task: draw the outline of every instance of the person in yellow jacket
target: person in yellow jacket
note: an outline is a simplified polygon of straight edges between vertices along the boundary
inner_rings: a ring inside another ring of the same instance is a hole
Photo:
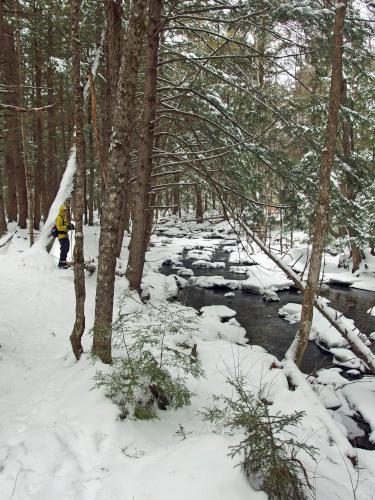
[[[60,257],[58,265],[59,268],[66,269],[67,267],[67,256],[69,251],[70,245],[68,231],[75,229],[74,225],[69,222],[68,215],[68,210],[66,206],[62,205],[59,210],[59,213],[56,219],[55,223],[58,233],[58,238],[60,245]]]

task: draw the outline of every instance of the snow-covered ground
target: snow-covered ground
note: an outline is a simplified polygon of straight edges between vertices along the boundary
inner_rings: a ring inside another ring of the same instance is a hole
[[[265,493],[253,489],[235,462],[227,456],[229,446],[240,442],[241,434],[216,434],[197,412],[207,405],[214,394],[231,394],[225,378],[240,368],[254,394],[269,401],[273,412],[289,413],[296,410],[306,411],[302,423],[295,431],[296,437],[318,448],[317,462],[302,453],[299,457],[304,463],[319,500],[345,499],[362,499],[373,498],[375,494],[375,451],[353,450],[346,438],[349,434],[346,418],[354,408],[360,411],[371,427],[371,439],[375,434],[373,383],[365,385],[367,379],[349,383],[338,370],[321,372],[312,386],[290,365],[283,366],[261,347],[245,345],[244,330],[235,318],[235,311],[223,306],[202,308],[195,339],[199,358],[205,371],[205,378],[188,380],[189,387],[195,394],[191,406],[171,411],[159,411],[160,419],[155,421],[118,421],[118,408],[99,390],[92,390],[99,363],[94,364],[87,354],[77,363],[70,349],[69,336],[73,328],[75,308],[73,270],[57,270],[58,247],[50,255],[27,251],[26,233],[18,231],[9,244],[0,251],[0,497],[11,500],[235,500],[266,499]],[[144,279],[144,293],[149,295],[151,302],[161,304],[166,297],[177,293],[177,286],[185,286],[184,278],[158,274],[157,269],[166,258],[176,265],[177,274],[183,249],[190,248],[192,259],[212,258],[215,249],[234,236],[227,233],[225,224],[201,228],[201,233],[189,234],[188,224],[165,226],[165,236],[155,236],[147,260]],[[274,292],[290,284],[278,272],[270,279],[274,265],[259,251],[253,257],[264,269],[257,274],[252,265],[246,281],[261,292],[267,289]],[[86,276],[86,332],[83,346],[88,354],[91,346],[90,329],[93,323],[96,276]],[[99,228],[85,228],[85,259],[97,258]],[[117,276],[115,286],[117,299],[127,287],[125,278]],[[335,403],[343,408],[341,421],[331,407],[338,384],[341,388]],[[117,268],[124,271],[127,257],[126,242]],[[240,251],[240,259],[231,258],[233,264],[246,264]],[[178,239],[173,235],[184,231],[186,236]],[[352,466],[352,461],[358,461],[358,468]]]

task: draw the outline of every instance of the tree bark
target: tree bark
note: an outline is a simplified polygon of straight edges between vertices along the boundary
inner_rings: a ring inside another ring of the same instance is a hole
[[[135,193],[132,234],[129,246],[129,258],[126,273],[130,288],[140,291],[147,243],[147,235],[149,228],[149,220],[152,165],[152,160],[156,107],[157,73],[160,32],[162,26],[161,19],[162,0],[150,0],[147,36],[144,101],[143,105],[142,128],[138,157],[138,166]]]
[[[88,137],[88,157],[89,165],[88,192],[88,225],[93,227],[94,221],[94,187],[95,165],[94,144],[92,123],[91,114],[91,93],[88,100],[87,111]]]
[[[72,76],[74,91],[74,114],[76,150],[77,152],[76,161],[75,194],[75,219],[76,225],[74,253],[74,279],[76,303],[76,314],[74,327],[70,339],[74,355],[78,361],[83,351],[81,341],[85,327],[85,316],[84,312],[85,296],[84,258],[83,239],[83,223],[85,180],[84,149],[83,122],[83,108],[84,104],[83,95],[83,90],[80,79],[81,52],[80,45],[80,32],[79,28],[80,16],[81,0],[71,0],[70,4],[71,10],[71,35],[72,57]]]
[[[355,217],[354,211],[357,209],[354,205],[358,188],[357,183],[356,176],[347,170],[344,175],[344,181],[342,185],[342,191],[347,198],[350,204],[351,215],[347,229],[350,238],[355,238],[358,234],[352,222]],[[348,117],[344,117],[342,124],[342,142],[344,157],[345,160],[350,169],[357,169],[353,157],[354,146],[353,135],[353,127]],[[352,272],[355,273],[359,268],[362,258],[361,250],[358,245],[352,241],[350,242],[352,263]],[[342,86],[342,105],[347,107],[347,85],[345,79]]]
[[[17,221],[18,217],[16,180],[16,170],[20,155],[19,123],[18,116],[12,111],[5,110],[4,123],[4,153],[6,177],[6,210],[8,222]],[[14,71],[17,66],[17,60],[14,39],[14,33],[11,27],[2,20],[2,28],[0,48],[1,61],[0,68],[2,75],[2,81],[9,87],[10,91],[4,95],[3,99],[6,105],[14,106],[18,106],[18,86],[17,71]]]
[[[113,129],[108,164],[107,181],[103,203],[99,249],[98,275],[97,280],[93,347],[93,353],[106,363],[111,363],[111,336],[116,258],[116,244],[118,231],[119,203],[121,194],[130,163],[130,151],[136,96],[136,87],[140,56],[145,25],[145,16],[146,0],[133,0],[129,20],[122,59],[113,118]]]
[[[52,107],[47,110],[47,167],[46,202],[47,214],[55,198],[57,190],[57,177],[55,152],[56,128],[56,118],[55,109]],[[47,36],[48,52],[49,59],[46,74],[46,83],[48,88],[47,93],[47,101],[48,105],[52,105],[54,98],[54,72],[51,60],[53,53],[54,42],[53,31],[53,27],[49,23]]]
[[[106,78],[105,87],[105,95],[103,127],[103,157],[101,160],[101,181],[102,197],[103,199],[105,189],[108,166],[109,154],[109,149],[113,120],[113,113],[115,104],[115,100],[122,54],[122,41],[121,37],[122,25],[121,21],[123,12],[122,4],[122,0],[104,0],[105,8],[107,29],[106,33],[105,54],[106,52],[105,65]]]
[[[21,113],[20,118],[20,126],[23,157],[23,161],[18,162],[16,175],[17,183],[18,199],[19,221],[20,227],[26,227],[26,213],[28,213],[29,223],[29,230],[30,246],[34,245],[33,222],[34,212],[33,179],[32,168],[28,160],[26,137],[26,114]],[[20,29],[19,15],[17,10],[16,17],[16,23],[17,27],[16,36],[18,80],[19,86],[19,103],[22,108],[24,105],[24,80],[22,64]]]
[[[330,178],[334,156],[338,126],[342,78],[343,32],[347,0],[339,0],[336,5],[335,19],[333,33],[333,53],[330,95],[325,147],[322,154],[320,170],[318,198],[314,213],[314,219],[312,247],[308,276],[304,294],[299,331],[289,351],[290,355],[299,367],[309,339],[312,322],[315,298],[317,293],[325,235],[327,231],[329,216],[330,192],[331,187]]]
[[[2,177],[1,164],[0,166],[0,238],[6,233],[7,229],[7,225],[5,216],[4,203],[3,192]]]
[[[38,230],[40,225],[42,206],[42,194],[44,190],[44,157],[43,134],[43,121],[40,113],[36,113],[35,120],[36,163],[34,167],[34,229]],[[35,107],[42,107],[42,96],[41,92],[42,78],[42,74],[40,48],[39,40],[35,37],[34,42],[35,72],[35,84],[36,88],[35,93]]]
[[[204,214],[203,211],[203,206],[202,193],[201,188],[197,185],[195,185],[195,193],[196,197],[195,210],[196,214],[195,214],[197,222],[198,223],[202,223]]]

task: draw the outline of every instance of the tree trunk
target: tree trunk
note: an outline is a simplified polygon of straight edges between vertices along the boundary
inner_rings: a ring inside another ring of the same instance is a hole
[[[19,123],[17,115],[14,112],[5,110],[4,115],[4,153],[7,191],[6,192],[6,210],[8,222],[17,221],[18,215],[17,199],[16,180],[16,171],[19,158],[20,145],[19,136]],[[13,70],[17,67],[17,60],[14,39],[14,34],[12,28],[2,20],[2,28],[0,49],[1,61],[0,67],[2,79],[5,85],[9,86],[10,91],[4,94],[2,98],[6,104],[16,106],[18,105],[18,91],[17,72]]]
[[[88,157],[89,165],[88,192],[88,225],[93,227],[94,203],[94,184],[95,166],[94,143],[93,132],[91,114],[91,93],[88,100],[87,111],[88,137]]]
[[[130,163],[130,151],[136,101],[136,84],[145,25],[145,11],[147,0],[133,0],[129,20],[121,66],[113,118],[113,129],[108,164],[107,181],[102,212],[96,297],[93,348],[93,354],[97,355],[105,363],[111,363],[111,335],[116,257],[116,244],[118,232],[119,204],[121,194]]]
[[[201,189],[197,184],[193,187],[195,188],[196,202],[195,206],[196,218],[197,223],[202,223],[203,221],[203,208],[202,193]]]
[[[355,213],[356,208],[354,204],[356,197],[358,185],[354,171],[354,176],[348,169],[344,175],[344,181],[342,185],[342,189],[350,204],[351,215],[347,229],[350,238],[355,238],[358,234],[353,223],[355,219]],[[348,117],[344,117],[342,125],[342,142],[344,157],[349,169],[356,169],[355,161],[353,158],[354,145],[353,136],[353,127]],[[355,273],[357,271],[362,260],[362,256],[361,251],[358,245],[352,241],[350,242],[352,263],[352,272]],[[345,79],[342,86],[342,105],[347,107],[347,85]]]
[[[7,225],[5,216],[4,203],[3,192],[2,177],[1,164],[0,166],[0,238],[6,233],[7,229]]]
[[[0,238],[6,233],[7,229],[7,225],[5,215],[4,203],[3,190],[2,169],[2,165],[0,161]],[[4,60],[4,56],[3,52],[4,48],[3,25],[3,20],[2,5],[0,5],[0,60]]]
[[[47,167],[46,202],[47,214],[54,200],[57,190],[57,177],[55,151],[56,129],[56,120],[54,107],[48,109],[47,114]],[[54,96],[54,77],[52,64],[50,59],[53,54],[54,39],[53,34],[53,29],[51,24],[49,24],[47,38],[49,60],[46,75],[46,83],[48,88],[47,95],[47,105],[53,104]]]
[[[172,191],[173,206],[172,213],[177,216],[180,212],[180,196],[179,187],[175,186]],[[177,185],[180,181],[180,174],[175,174],[174,179],[174,181]]]
[[[35,129],[36,163],[34,167],[34,185],[35,189],[34,194],[34,229],[38,230],[40,226],[42,203],[42,193],[44,190],[44,160],[43,137],[43,122],[41,113],[36,113],[35,120]],[[35,69],[35,83],[36,87],[35,96],[35,107],[42,107],[42,97],[41,93],[42,77],[40,46],[37,38],[34,38],[34,45]]]
[[[72,57],[72,76],[74,91],[74,114],[76,149],[77,153],[76,160],[75,195],[75,219],[76,225],[74,255],[74,279],[76,303],[76,314],[74,327],[70,339],[74,355],[78,361],[83,351],[81,340],[85,327],[85,316],[84,312],[85,296],[84,258],[83,239],[83,223],[85,172],[84,157],[83,116],[83,91],[80,79],[80,61],[81,55],[79,26],[80,16],[81,0],[71,0],[70,4],[71,10],[71,35]]]
[[[142,131],[139,146],[138,165],[133,216],[133,225],[131,239],[129,246],[129,258],[126,273],[130,288],[140,291],[147,243],[147,235],[149,228],[149,220],[153,145],[155,124],[157,79],[157,69],[161,24],[161,0],[150,0],[147,37],[145,78],[145,86],[142,122]]]
[[[121,21],[123,12],[122,4],[122,0],[105,0],[105,7],[107,28],[106,39],[106,54],[105,69],[106,73],[105,94],[105,102],[103,144],[103,157],[101,163],[101,173],[102,197],[104,194],[108,165],[108,156],[113,120],[113,114],[115,103],[116,92],[119,75],[119,69],[121,65],[122,51],[122,36],[121,38],[122,25]]]
[[[333,42],[333,56],[329,108],[325,147],[322,154],[320,170],[320,177],[318,198],[314,214],[314,221],[312,247],[309,270],[302,307],[300,327],[296,337],[288,353],[295,361],[299,367],[309,339],[312,322],[315,297],[317,292],[325,237],[328,225],[331,182],[330,177],[334,157],[338,126],[342,77],[343,31],[347,0],[339,0],[336,7]]]
[[[118,229],[117,242],[117,247],[116,256],[120,257],[125,230],[129,231],[129,221],[130,217],[129,204],[129,176],[127,176],[124,183],[124,188],[121,194],[120,213],[119,225]]]
[[[20,127],[22,144],[23,158],[23,162],[19,161],[17,165],[17,174],[16,172],[18,199],[19,222],[20,227],[26,227],[26,213],[28,213],[29,219],[29,228],[30,246],[34,245],[33,222],[34,213],[33,192],[33,178],[31,165],[28,161],[26,138],[26,116],[21,113],[20,120]],[[16,19],[16,24],[17,28],[16,35],[18,80],[19,94],[19,102],[21,107],[24,107],[24,80],[22,64],[19,15],[17,10]]]

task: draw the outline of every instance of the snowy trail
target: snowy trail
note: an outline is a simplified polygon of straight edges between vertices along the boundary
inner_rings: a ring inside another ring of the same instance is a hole
[[[76,449],[80,440],[85,439],[84,414],[81,426],[71,413],[75,405],[74,394],[70,394],[72,386],[76,395],[79,384],[79,366],[73,364],[66,339],[71,327],[66,319],[72,317],[72,297],[66,294],[66,285],[72,276],[61,276],[55,270],[45,278],[40,272],[33,269],[23,270],[21,262],[12,266],[10,262],[6,270],[2,269],[2,290],[6,290],[6,295],[0,298],[0,317],[9,319],[1,322],[0,331],[1,338],[6,340],[2,346],[2,361],[0,365],[0,376],[1,384],[0,403],[3,410],[1,416],[1,459],[7,464],[3,474],[7,474],[9,487],[14,482],[13,498],[60,498],[59,482],[66,482],[66,478],[70,477],[70,485],[66,491],[66,498],[85,498],[79,478],[85,470]],[[23,278],[23,289],[19,288],[19,281],[15,278],[21,271]],[[83,396],[88,388],[82,387]],[[86,439],[86,449],[90,441]]]

